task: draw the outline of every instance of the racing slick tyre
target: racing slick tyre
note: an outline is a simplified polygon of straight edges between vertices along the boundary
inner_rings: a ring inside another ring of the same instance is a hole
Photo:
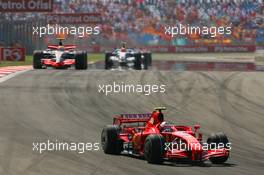
[[[41,60],[43,56],[43,52],[41,51],[34,51],[33,56],[33,68],[36,69],[42,69],[42,65]]]
[[[163,136],[162,135],[154,134],[150,134],[146,139],[144,145],[144,156],[148,163],[159,164],[163,163],[163,159],[164,151],[165,140]]]
[[[149,53],[149,60],[148,58],[149,62],[149,66],[153,65],[152,64],[152,55],[153,54]]]
[[[143,68],[141,67],[142,61],[141,54],[135,54],[134,68],[136,70],[140,70]]]
[[[105,56],[105,69],[107,70],[112,68],[113,64],[112,60],[110,58],[112,55],[112,53],[106,53]]]
[[[143,69],[146,70],[148,69],[148,64],[149,66],[148,60],[145,56],[143,59]]]
[[[75,56],[75,69],[80,70],[88,69],[87,68],[87,53],[85,52],[77,52]]]
[[[151,53],[145,53],[143,54],[145,59],[146,59],[148,66],[151,66],[152,64],[152,57]]]
[[[123,143],[122,141],[118,139],[118,127],[114,125],[108,125],[104,127],[102,132],[101,135],[101,142],[103,151],[107,154],[120,154],[123,150]]]
[[[223,145],[224,143],[224,148],[227,148],[227,143],[228,145],[229,141],[227,137],[224,133],[220,132],[215,134],[211,134],[211,136],[207,139],[207,143],[210,145],[211,145],[210,149],[217,149],[219,144]],[[221,164],[227,161],[227,160],[229,156],[229,155],[227,156],[215,157],[211,157],[209,160],[214,164]]]

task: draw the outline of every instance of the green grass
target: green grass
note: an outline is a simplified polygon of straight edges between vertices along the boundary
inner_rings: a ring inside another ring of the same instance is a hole
[[[90,54],[88,52],[88,62],[94,62],[104,60],[104,54],[100,53],[96,53]]]
[[[0,63],[0,67],[13,66],[31,65],[32,65],[32,59],[33,59],[31,55],[27,55],[25,60],[24,62],[22,61],[1,61]],[[94,62],[98,61],[103,60],[104,56],[104,54],[88,54],[88,62]]]

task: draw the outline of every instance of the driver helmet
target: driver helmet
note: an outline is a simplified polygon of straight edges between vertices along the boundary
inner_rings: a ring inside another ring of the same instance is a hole
[[[125,52],[126,50],[126,42],[122,42],[121,52]]]
[[[152,114],[153,124],[156,124],[161,123],[165,120],[164,119],[163,113],[156,111],[155,110]]]

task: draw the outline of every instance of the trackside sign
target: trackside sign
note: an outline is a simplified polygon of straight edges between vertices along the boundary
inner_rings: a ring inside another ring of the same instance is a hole
[[[46,19],[48,24],[97,24],[102,22],[101,15],[98,13],[66,13],[62,14],[46,14]]]
[[[52,12],[53,8],[53,0],[0,0],[0,12]]]
[[[5,48],[0,48],[0,61],[25,61],[25,48],[14,48],[9,47]]]

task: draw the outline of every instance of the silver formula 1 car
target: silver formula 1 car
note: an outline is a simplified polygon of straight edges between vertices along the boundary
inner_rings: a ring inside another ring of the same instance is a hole
[[[122,48],[118,49],[115,49],[111,52],[106,52],[105,57],[105,69],[122,68],[129,68],[137,70],[143,70],[141,69],[147,70],[148,68],[151,64],[152,60],[151,53],[135,49],[131,49]]]

